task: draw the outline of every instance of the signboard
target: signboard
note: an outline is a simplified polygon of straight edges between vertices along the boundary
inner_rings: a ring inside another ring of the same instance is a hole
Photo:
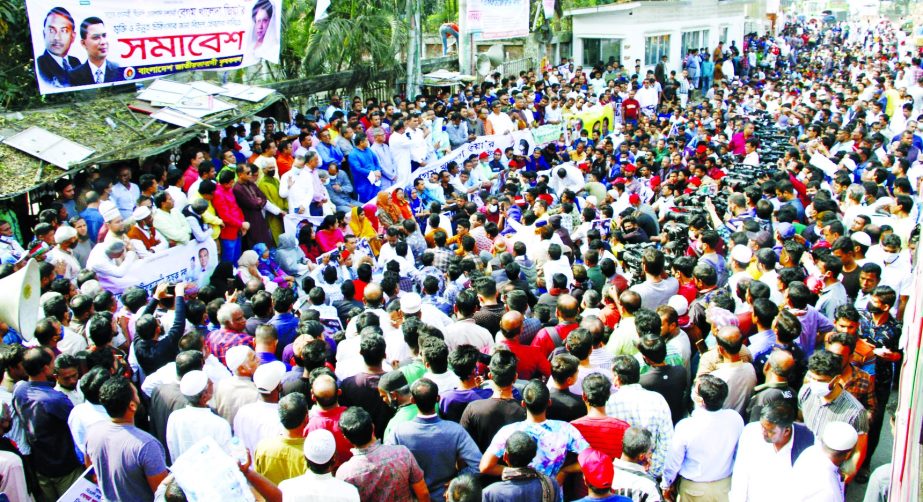
[[[187,244],[170,248],[134,262],[123,276],[119,278],[99,274],[98,279],[102,288],[118,295],[131,286],[140,287],[152,293],[158,284],[184,282],[197,284],[201,287],[206,284],[218,262],[218,257],[215,241],[210,239],[201,244],[193,240]]]
[[[47,94],[109,86],[130,81],[144,80],[187,70],[218,70],[251,66],[265,60],[278,63],[281,34],[282,0],[200,0],[182,3],[171,0],[150,0],[143,2],[127,2],[123,0],[26,0],[34,57],[34,62],[40,93]]]
[[[530,6],[528,0],[468,0],[468,9],[467,16],[469,31],[479,33],[478,40],[493,40],[510,38],[525,37],[529,35],[529,12]]]
[[[91,466],[71,485],[65,493],[58,498],[57,502],[103,502],[104,498],[102,492],[93,480],[94,472],[94,467]]]

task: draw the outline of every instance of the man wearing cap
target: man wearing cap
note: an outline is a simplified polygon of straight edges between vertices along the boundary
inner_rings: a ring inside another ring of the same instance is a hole
[[[737,411],[723,408],[728,395],[728,386],[722,379],[711,375],[703,375],[697,378],[692,394],[693,400],[697,405],[691,416],[682,420],[677,424],[665,465],[661,487],[667,493],[675,491],[681,500],[725,500],[731,485],[731,476],[738,439],[744,428],[743,420]]]
[[[258,400],[259,394],[252,379],[255,370],[259,367],[259,361],[253,349],[248,346],[241,345],[229,348],[225,356],[227,368],[232,372],[232,377],[223,379],[217,386],[214,395],[214,406],[219,415],[232,424],[239,408],[246,404],[252,403]]]
[[[820,437],[821,441],[805,450],[794,464],[794,482],[789,485],[791,500],[798,502],[805,501],[818,501],[841,502],[845,500],[845,487],[841,466],[850,459],[859,440],[859,435],[853,426],[844,422],[830,422]],[[784,489],[780,488],[779,492],[784,493]]]
[[[254,467],[257,472],[276,484],[288,479],[305,474],[307,467],[304,456],[305,429],[308,419],[308,404],[304,396],[298,391],[285,396],[279,400],[278,417],[280,422],[285,429],[285,433],[281,435],[268,437],[259,442],[253,455]]]
[[[452,325],[453,321],[434,305],[427,303],[423,303],[422,297],[418,293],[412,292],[407,292],[400,295],[399,299],[401,311],[404,318],[413,317],[417,317],[425,324],[441,329],[445,328]]]
[[[336,447],[333,435],[329,430],[320,429],[311,431],[304,439],[303,454],[306,461],[308,470],[302,475],[284,480],[279,485],[283,500],[287,502],[360,502],[358,489],[353,485],[333,477],[331,472],[334,468]]]
[[[82,268],[74,254],[73,249],[78,243],[78,238],[77,231],[71,226],[62,225],[55,230],[54,237],[56,245],[48,254],[46,261],[54,265],[57,275],[72,281],[76,279],[77,275]]]
[[[250,452],[255,452],[258,444],[264,439],[285,433],[285,429],[280,421],[279,412],[279,401],[282,377],[286,372],[285,365],[277,360],[266,364],[260,365],[253,374],[253,381],[259,394],[258,401],[241,406],[233,420],[233,428],[235,435],[239,437]]]
[[[400,423],[393,427],[390,436],[386,437],[385,444],[403,445],[410,449],[424,473],[424,478],[433,500],[441,500],[447,483],[458,474],[477,474],[481,454],[477,446],[466,431],[457,423],[440,419],[437,415],[438,388],[434,382],[425,377],[413,383],[411,390],[412,400],[419,410],[418,416],[409,421]],[[461,463],[465,465],[460,471],[457,466]]]
[[[140,206],[135,208],[132,214],[132,220],[136,223],[127,230],[126,236],[131,240],[133,249],[138,253],[139,257],[143,258],[159,251],[163,251],[169,247],[167,240],[162,237],[153,224],[153,219],[151,209],[145,206]]]
[[[91,252],[87,260],[87,269],[94,271],[100,277],[107,277],[120,278],[125,276],[131,266],[137,258],[136,252],[127,249],[125,243],[119,240],[113,240],[113,241],[100,243],[95,246]]]
[[[802,424],[796,423],[796,408],[786,401],[779,400],[770,403],[763,408],[756,420],[745,426],[738,442],[729,497],[730,502],[772,502],[780,499],[780,487],[789,485],[794,481],[795,473],[792,466],[802,454],[815,443],[814,434]]]
[[[217,415],[207,405],[213,394],[213,386],[206,373],[200,370],[195,370],[184,374],[180,382],[180,391],[188,401],[186,407],[172,412],[167,420],[166,437],[170,458],[173,462],[194,444],[205,437],[211,437],[223,448],[227,448],[231,439],[231,428],[229,422]]]
[[[387,442],[391,441],[392,431],[396,425],[410,421],[418,415],[419,410],[412,398],[408,381],[402,370],[394,370],[384,374],[379,381],[378,388],[382,401],[395,412],[384,431],[383,440]]]
[[[613,492],[612,486],[614,473],[613,460],[609,455],[593,448],[588,448],[578,455],[578,462],[583,473],[584,481],[589,492],[588,496],[581,498],[576,502],[589,502],[593,501],[612,502],[631,502],[633,498]]]

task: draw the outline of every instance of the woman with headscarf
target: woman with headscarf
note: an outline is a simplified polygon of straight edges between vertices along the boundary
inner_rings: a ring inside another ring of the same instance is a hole
[[[258,243],[252,248],[259,256],[258,270],[262,276],[269,279],[281,287],[290,287],[294,282],[294,278],[283,270],[272,256],[268,247],[265,243]]]
[[[278,288],[278,284],[272,281],[272,277],[267,277],[260,273],[259,268],[260,258],[256,251],[252,250],[248,250],[243,252],[238,260],[237,275],[245,285],[253,279],[256,279],[262,282],[266,291],[271,293]]]
[[[391,192],[391,203],[400,210],[403,219],[409,219],[413,217],[413,213],[409,202],[407,199],[406,192],[402,189],[396,189]]]
[[[363,209],[358,207],[353,207],[350,213],[349,228],[353,235],[358,239],[367,239],[373,253],[377,256],[381,246],[381,242],[371,222],[367,217]]]
[[[399,224],[403,221],[403,217],[399,208],[392,203],[389,192],[380,192],[376,198],[377,207],[376,216],[379,218],[380,230],[383,234],[389,227]]]
[[[338,227],[335,215],[326,215],[315,234],[315,239],[321,250],[325,253],[336,249],[338,244],[344,242],[344,237],[343,233]]]
[[[299,283],[302,277],[309,273],[312,268],[313,260],[309,261],[299,244],[295,236],[290,233],[285,233],[279,236],[279,245],[276,251],[276,261],[281,269],[287,274],[295,276]]]

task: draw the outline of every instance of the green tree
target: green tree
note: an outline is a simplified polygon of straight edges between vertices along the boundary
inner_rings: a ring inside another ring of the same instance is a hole
[[[0,0],[0,108],[7,109],[14,105],[19,108],[35,104],[40,101],[35,78],[31,40],[29,33],[25,5],[22,0]]]
[[[368,69],[393,70],[400,68],[400,53],[407,40],[407,25],[402,16],[405,2],[397,0],[339,0],[332,2],[326,19],[314,24],[315,3],[293,0],[285,3],[285,15],[283,19],[283,46],[280,66],[285,78],[304,77],[339,71]]]

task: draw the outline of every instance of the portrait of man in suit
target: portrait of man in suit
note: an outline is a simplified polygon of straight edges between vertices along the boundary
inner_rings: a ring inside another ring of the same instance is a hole
[[[107,60],[109,48],[106,26],[99,17],[88,17],[80,24],[80,31],[81,43],[87,52],[87,61],[70,72],[69,77],[71,86],[81,86],[114,82],[123,80],[122,70],[118,64]]]
[[[69,83],[68,72],[80,65],[79,58],[67,55],[75,38],[75,24],[72,16],[67,10],[61,7],[55,7],[49,11],[45,18],[43,31],[45,46],[45,51],[37,60],[38,72],[41,79],[48,84],[57,87],[67,87]]]

